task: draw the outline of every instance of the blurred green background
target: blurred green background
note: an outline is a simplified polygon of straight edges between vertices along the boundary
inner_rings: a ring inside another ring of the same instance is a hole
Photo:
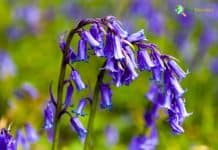
[[[0,0],[0,47],[1,53],[7,53],[11,60],[11,66],[6,67],[6,72],[1,71],[0,86],[0,127],[7,127],[11,122],[13,134],[27,122],[31,123],[40,133],[40,139],[37,143],[32,145],[31,149],[36,150],[45,150],[50,149],[51,145],[47,139],[46,134],[42,132],[43,118],[43,110],[48,99],[49,99],[48,88],[50,81],[53,81],[53,90],[56,96],[57,82],[60,64],[61,54],[58,43],[60,35],[68,31],[77,24],[80,19],[90,17],[103,17],[107,15],[113,15],[123,22],[123,26],[131,32],[137,31],[143,28],[146,36],[149,41],[156,44],[160,48],[162,53],[171,54],[180,60],[179,64],[186,70],[189,69],[191,73],[182,82],[182,87],[189,89],[185,94],[186,104],[187,110],[194,113],[184,121],[185,134],[175,136],[171,133],[165,113],[161,112],[157,123],[159,138],[158,150],[213,150],[218,149],[218,140],[216,139],[218,134],[218,103],[217,99],[218,95],[218,65],[217,61],[218,53],[217,49],[218,45],[217,30],[218,32],[218,2],[214,1],[193,0],[192,2],[186,1],[177,1],[169,0],[165,1],[135,0],[110,0],[106,1],[102,0],[55,0],[51,1],[37,0],[32,1],[28,0]],[[95,122],[96,142],[96,150],[126,150],[132,137],[140,133],[143,129],[143,114],[148,102],[144,97],[145,92],[148,90],[150,73],[141,73],[140,77],[133,82],[131,86],[126,86],[119,88],[113,87],[113,110],[110,112],[106,110],[98,110]],[[79,63],[75,65],[85,82],[91,86],[90,89],[85,90],[80,93],[74,92],[73,101],[76,105],[81,97],[85,95],[89,95],[93,89],[98,69],[101,65],[102,61],[92,56],[88,62],[84,64]],[[74,149],[78,150],[82,149],[82,144],[76,134],[71,129],[69,123],[69,119],[67,116],[62,119],[61,140],[62,150]],[[105,134],[105,129],[109,124],[118,129],[119,138],[116,144],[112,146],[108,146]],[[17,96],[19,91],[26,82],[34,87],[36,91],[34,98],[26,93],[22,96]],[[186,17],[177,15],[174,10],[176,4],[182,4],[185,8]],[[82,119],[85,126],[87,123],[88,115]],[[72,41],[72,46],[75,50],[78,44]],[[90,108],[86,108],[87,114]],[[197,11],[198,7],[202,11]],[[204,11],[209,8],[209,11]]]

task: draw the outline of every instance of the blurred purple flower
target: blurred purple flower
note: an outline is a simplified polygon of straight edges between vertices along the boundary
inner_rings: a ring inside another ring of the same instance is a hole
[[[64,2],[62,6],[61,5],[61,10],[62,12],[67,18],[77,20],[84,18],[83,16],[85,15],[84,12],[84,10],[74,1],[67,1],[69,2]]]
[[[21,88],[15,91],[15,95],[20,99],[26,98],[24,97],[27,96],[34,100],[38,98],[38,92],[36,88],[31,84],[27,82],[26,82],[22,84]]]
[[[23,150],[30,150],[30,143],[29,143],[24,135],[20,129],[18,131],[17,129],[16,136],[17,145],[19,148],[19,145],[21,145]]]
[[[38,141],[39,138],[37,133],[35,129],[29,124],[27,124],[29,123],[25,124],[26,138],[28,141],[28,142],[32,143],[36,143],[34,142]]]
[[[202,51],[206,52],[207,48],[208,49],[210,45],[214,43],[217,39],[217,33],[215,29],[216,28],[214,28],[209,25],[205,25],[200,36],[199,43],[199,51],[204,52]]]
[[[16,133],[16,138],[18,147],[20,144],[22,147],[22,149],[26,150],[30,150],[31,146],[31,144],[36,142],[36,140],[37,142],[39,138],[37,133],[33,127],[32,129],[32,126],[30,124],[26,123],[24,127],[25,127],[25,136],[23,133],[21,130],[22,129],[18,129]]]
[[[15,41],[22,37],[23,33],[22,29],[20,27],[13,25],[11,26],[9,26],[6,30],[6,36],[7,36],[9,40]]]
[[[209,67],[212,73],[216,75],[218,74],[218,58],[217,57],[213,59],[210,61]]]
[[[0,148],[3,150],[16,150],[17,148],[16,141],[12,136],[6,129],[2,128],[0,132]]]
[[[158,138],[157,131],[156,127],[152,127],[151,130],[151,132],[149,136],[142,135],[136,136],[133,137],[130,144],[128,149],[131,150],[155,150],[158,143]]]
[[[12,60],[10,56],[5,52],[4,51],[0,51],[0,80],[4,80],[6,78],[10,76],[14,76],[16,74],[16,70],[15,65]]]
[[[112,125],[108,125],[107,127],[106,125],[105,131],[106,141],[107,145],[111,145],[109,146],[111,147],[117,143],[119,139],[119,135],[118,131],[116,127]]]
[[[134,14],[145,17],[145,18],[148,22],[148,31],[150,31],[156,35],[158,36],[162,35],[165,29],[165,27],[164,16],[159,12],[154,7],[151,0],[134,0],[131,6],[130,11]]]
[[[15,9],[15,11],[13,15],[14,15],[14,19],[21,20],[25,22],[29,27],[33,29],[34,28],[37,26],[38,26],[40,19],[41,15],[40,17],[40,12],[37,6],[33,5],[27,5],[23,7],[17,7],[19,8]]]

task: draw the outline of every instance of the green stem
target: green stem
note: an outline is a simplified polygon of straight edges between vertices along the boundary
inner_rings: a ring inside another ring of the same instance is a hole
[[[68,52],[70,45],[72,39],[74,34],[75,34],[78,29],[78,27],[76,28],[71,30],[67,38],[66,43],[65,49],[62,57],[62,61],[60,69],[59,79],[58,81],[57,98],[57,103],[55,115],[54,122],[54,137],[52,146],[52,150],[57,150],[59,145],[59,141],[60,127],[60,114],[62,110],[62,100],[63,94],[64,82],[66,70],[67,65],[66,58],[68,54]]]
[[[60,122],[59,115],[60,111],[61,113],[62,105],[62,99],[63,93],[64,81],[66,69],[66,64],[64,59],[64,55],[62,59],[61,70],[59,76],[58,88],[57,101],[57,105],[55,114],[54,131],[54,137],[53,141],[52,150],[57,150],[58,146],[60,126],[59,123]]]
[[[92,23],[96,21],[95,20],[91,19],[86,22],[82,24],[80,22],[77,27],[72,29],[69,33],[66,40],[66,44],[65,48],[63,52],[62,61],[60,69],[59,79],[58,82],[57,99],[57,104],[55,113],[54,124],[54,137],[52,145],[52,150],[57,150],[59,145],[60,120],[60,114],[62,110],[62,99],[63,95],[64,81],[65,77],[66,69],[68,62],[66,62],[66,58],[69,57],[69,52],[70,44],[75,33],[84,26]]]
[[[104,76],[104,72],[106,71],[102,70],[101,70],[98,76],[95,87],[94,91],[93,100],[91,107],[88,123],[88,129],[87,129],[88,131],[87,136],[85,140],[84,146],[84,150],[92,150],[94,148],[92,136],[93,129],[94,125],[94,121],[96,114],[98,101],[99,93],[99,87],[102,82]]]

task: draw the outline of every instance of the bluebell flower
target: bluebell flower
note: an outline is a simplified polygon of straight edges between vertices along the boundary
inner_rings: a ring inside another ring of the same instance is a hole
[[[72,100],[73,90],[73,86],[70,82],[67,88],[65,100],[65,106],[67,107],[72,105]]]
[[[81,99],[78,105],[76,110],[73,110],[73,111],[76,115],[77,116],[84,116],[85,114],[83,111],[88,102],[88,100],[83,98],[84,99]]]
[[[19,145],[23,147],[21,148],[24,150],[30,150],[30,144],[20,129],[18,131],[17,129],[16,136],[16,142],[18,143],[16,143],[19,149]]]
[[[72,61],[70,62],[74,62],[78,61],[77,56],[74,51],[72,47],[70,47],[69,50],[68,57],[67,55],[66,62]],[[59,46],[62,52],[64,52],[66,44],[65,35],[66,34],[62,34],[59,38]]]
[[[87,44],[85,40],[81,39],[80,38],[78,45],[77,59],[81,61],[87,61],[88,57],[87,52]]]
[[[101,68],[107,70],[111,72],[118,72],[118,69],[117,62],[114,58],[110,58],[106,60],[106,66],[105,64],[104,68]]]
[[[106,35],[106,37],[105,46],[103,50],[105,55],[105,57],[109,58],[113,57],[114,51],[113,45],[114,37],[112,33],[110,32],[109,31]]]
[[[101,107],[101,108],[105,109],[106,108],[111,109],[112,107],[112,102],[111,98],[112,96],[112,92],[110,88],[109,84],[101,84],[100,86],[101,100],[101,105],[100,103]]]
[[[31,84],[27,82],[23,83],[20,89],[16,90],[16,91],[15,93],[17,97],[21,99],[24,98],[26,97],[24,96],[27,96],[34,100],[38,98],[38,92],[36,88]]]
[[[12,60],[10,56],[5,52],[4,51],[0,51],[0,80],[2,80],[10,76],[14,76],[16,74],[16,70],[15,65]]]
[[[185,92],[185,90],[183,90],[179,82],[176,78],[172,77],[169,78],[171,87],[174,91],[176,95],[176,97],[181,97]]]
[[[82,141],[84,141],[86,137],[87,133],[87,131],[84,127],[80,121],[78,117],[72,117],[70,120],[71,126],[73,130],[77,133],[81,140]]]
[[[44,110],[44,128],[47,129],[53,128],[54,123],[55,111],[55,107],[52,101],[49,101],[47,104],[46,108]]]
[[[184,72],[174,60],[170,60],[169,59],[168,64],[170,68],[170,70],[171,68],[174,73],[175,73],[179,80],[180,80],[186,77],[187,73]]]
[[[132,63],[134,67],[134,68],[138,68],[138,65],[136,61],[135,55],[132,49],[128,46],[124,46],[123,49],[124,47],[124,52],[129,56]]]
[[[80,35],[82,39],[87,41],[90,45],[91,47],[95,48],[99,48],[100,47],[100,43],[93,37],[91,33],[85,30],[81,32]]]
[[[148,51],[147,50],[143,50],[141,49],[137,51],[137,58],[138,64],[140,71],[146,70],[150,71],[152,67],[156,66],[155,65],[152,60],[150,56],[149,55]]]
[[[32,125],[28,124],[25,124],[26,138],[28,141],[28,142],[32,143],[36,143],[34,142],[38,141],[39,137],[35,129],[30,126]]]
[[[26,6],[17,8],[16,10],[15,8],[15,11],[13,15],[14,15],[14,19],[16,20],[20,20],[25,22],[27,26],[31,31],[31,32],[35,33],[38,29],[38,26],[41,18],[41,14],[37,6],[33,5],[28,5]]]
[[[184,130],[182,126],[181,126],[183,122],[183,118],[181,119],[178,113],[176,113],[170,110],[168,110],[169,120],[170,125],[172,130],[174,134],[180,134],[184,132]]]
[[[100,44],[99,47],[93,47],[94,51],[95,51],[95,55],[99,57],[103,57],[105,56],[104,53],[103,49],[104,43],[104,33],[98,28],[100,28],[99,26],[101,25],[93,24],[90,28],[90,32],[92,35],[99,43]]]
[[[16,141],[12,136],[6,129],[2,128],[0,132],[0,146],[2,150],[16,150],[17,148]]]
[[[147,40],[144,34],[144,30],[143,29],[139,31],[128,36],[127,39],[129,42],[135,42],[143,40]]]
[[[71,78],[74,82],[76,86],[78,91],[82,91],[81,90],[86,88],[86,87],[80,76],[81,75],[77,72],[79,71],[73,70],[72,70],[71,74]]]
[[[153,67],[151,70],[152,74],[152,80],[156,81],[157,82],[161,82],[163,77],[163,71],[159,66],[155,66],[157,67]]]
[[[129,146],[128,150],[155,150],[158,143],[158,137],[156,127],[152,127],[151,132],[149,136],[143,135],[135,136],[133,137]]]
[[[110,27],[111,27],[111,29],[115,31],[117,35],[118,35],[124,38],[128,36],[128,32],[123,29],[120,22],[113,17],[110,16],[107,18],[111,18],[109,20],[111,25],[107,25]]]
[[[138,73],[136,72],[135,67],[130,58],[128,57],[130,56],[125,56],[126,61],[125,59],[126,63],[126,68],[124,72],[124,74],[128,72],[128,78],[127,81],[128,79],[129,81],[129,82],[133,80],[138,77]],[[127,80],[126,79],[127,78],[122,78],[124,79]]]
[[[146,125],[150,128],[154,126],[155,126],[155,122],[158,116],[159,106],[160,105],[153,103],[155,104],[152,104],[151,108],[144,113],[144,119],[146,123]]]
[[[112,125],[107,125],[105,129],[105,134],[107,146],[108,145],[112,146],[111,147],[117,143],[119,139],[119,133],[116,127]]]

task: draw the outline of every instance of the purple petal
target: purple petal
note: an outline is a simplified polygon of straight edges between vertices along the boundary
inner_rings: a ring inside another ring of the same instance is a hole
[[[187,73],[184,72],[174,60],[170,60],[169,62],[168,60],[168,64],[169,66],[180,80],[186,77]]]
[[[29,150],[30,148],[30,144],[25,137],[21,130],[17,130],[16,135],[16,139],[17,145],[21,145],[24,150]]]
[[[180,134],[184,132],[184,130],[181,125],[183,120],[183,119],[182,117],[182,122],[178,114],[175,113],[169,110],[168,109],[169,121],[170,125],[172,130],[174,134]]]
[[[111,98],[112,96],[112,92],[110,88],[109,84],[102,84],[100,85],[101,99],[101,104],[100,104],[103,109],[107,108],[111,109],[112,107],[112,102]]]
[[[147,40],[145,36],[144,35],[144,30],[143,29],[139,31],[128,36],[127,39],[129,42],[135,42],[143,40]]]
[[[69,84],[67,88],[66,96],[65,101],[65,106],[68,107],[72,105],[72,98],[73,92],[73,88],[72,84]]]
[[[176,79],[173,77],[171,77],[170,80],[171,85],[176,94],[177,97],[181,97],[185,92],[182,88],[180,84],[177,79]]]
[[[71,78],[74,82],[76,86],[78,91],[82,91],[81,90],[86,88],[85,84],[84,83],[81,79],[80,75],[79,75],[78,71],[74,70],[72,70],[71,74]]]
[[[114,42],[114,48],[113,46],[114,52],[114,58],[118,60],[119,59],[123,59],[124,57],[124,56],[122,52],[121,42],[119,37],[118,36],[114,36],[114,40],[113,38]]]
[[[113,46],[114,36],[109,32],[108,34],[107,32],[106,38],[106,42],[103,52],[104,50],[104,53],[107,58],[111,58],[113,56],[114,52]]]
[[[118,21],[114,19],[112,19],[111,22],[111,24],[113,28],[113,30],[115,30],[118,35],[125,38],[126,36],[127,38],[128,32],[123,29]]]
[[[82,61],[86,61],[88,57],[87,54],[87,44],[85,40],[81,39],[80,41],[79,39],[78,47],[78,51],[77,56],[78,60]]]
[[[92,36],[90,32],[86,31],[84,31],[81,33],[81,38],[82,36],[83,40],[85,40],[93,47],[100,47],[100,43]]]
[[[83,111],[85,107],[87,104],[88,100],[86,99],[81,99],[78,105],[76,110],[73,110],[73,111],[76,115],[77,116],[84,116],[85,114]]]
[[[55,113],[55,107],[53,103],[54,102],[49,101],[45,109],[44,110],[44,128],[47,129],[53,128]]]
[[[139,68],[141,71],[145,70],[149,70],[147,71],[151,70],[151,68],[155,66],[155,65],[149,55],[147,51],[148,50],[138,50],[137,55],[137,59]]]
[[[117,65],[117,61],[113,58],[108,58],[106,62],[106,64],[104,68],[101,68],[112,72],[117,72],[118,68]]]
[[[74,117],[73,116],[70,120],[71,125],[72,129],[76,132],[82,141],[84,141],[86,137],[87,133],[87,131],[82,124],[79,119],[80,118]]]

